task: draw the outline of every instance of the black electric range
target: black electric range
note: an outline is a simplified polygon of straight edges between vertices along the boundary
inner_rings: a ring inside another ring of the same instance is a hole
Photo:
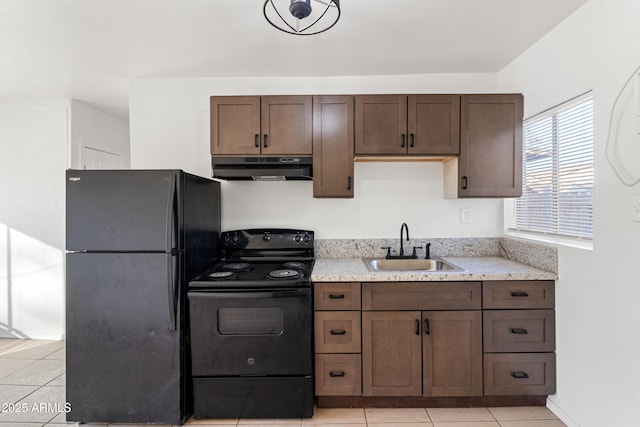
[[[190,282],[188,295],[189,299],[192,373],[194,396],[194,414],[196,418],[294,418],[311,417],[313,409],[313,315],[311,281],[310,277],[314,259],[314,232],[305,230],[279,229],[250,229],[223,232],[220,239],[221,261]]]

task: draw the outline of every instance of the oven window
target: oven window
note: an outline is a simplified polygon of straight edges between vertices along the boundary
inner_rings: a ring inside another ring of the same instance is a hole
[[[220,308],[218,311],[218,330],[221,335],[280,335],[283,331],[283,314],[281,308],[277,307],[234,307],[230,308]]]

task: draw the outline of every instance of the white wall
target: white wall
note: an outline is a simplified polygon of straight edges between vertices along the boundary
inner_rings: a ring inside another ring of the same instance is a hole
[[[640,285],[637,266],[640,255],[640,223],[631,221],[630,199],[632,194],[640,194],[640,186],[626,187],[617,178],[605,158],[609,119],[615,97],[633,71],[640,65],[640,3],[636,0],[591,0],[585,5],[503,70],[500,74],[500,88],[504,91],[522,91],[525,101],[525,118],[591,89],[594,97],[595,146],[594,251],[565,248],[559,249],[559,277],[556,293],[558,386],[556,395],[551,397],[549,404],[569,425],[626,427],[638,425],[637,405],[640,400],[640,338],[635,328],[639,320]],[[635,143],[640,144],[640,136],[628,135]],[[638,165],[640,161],[638,157],[628,160]]]
[[[318,238],[376,237],[397,237],[402,222],[408,222],[412,236],[437,237],[482,237],[499,235],[502,231],[502,203],[498,200],[443,200],[443,175],[441,163],[356,163],[354,182],[355,199],[312,199],[312,182],[223,182],[223,229],[232,229],[262,226],[284,226],[313,229]],[[132,81],[130,94],[131,156],[132,168],[179,168],[204,176],[211,176],[210,156],[209,97],[213,95],[410,93],[470,93],[497,92],[497,74],[435,74],[430,75],[299,78],[211,78],[189,79],[136,79]],[[461,225],[459,209],[472,207],[473,223]]]
[[[64,333],[64,171],[67,163],[68,119],[68,101],[60,99],[40,100],[0,100],[0,219],[0,337],[23,337],[60,339]]]
[[[76,136],[75,143],[87,138],[97,142],[97,148],[112,150],[115,146],[129,160],[127,122],[94,109],[79,102],[60,98],[53,99],[5,98],[0,101],[0,337],[19,337],[45,339],[61,339],[65,332],[65,295],[64,272],[65,224],[65,170],[72,164],[79,165],[80,161],[71,149],[72,134]]]
[[[71,158],[69,163],[71,168],[80,169],[83,163],[82,154],[82,148],[88,148],[119,156],[120,161],[120,168],[130,168],[130,149],[128,121],[104,112],[77,100],[71,100]]]

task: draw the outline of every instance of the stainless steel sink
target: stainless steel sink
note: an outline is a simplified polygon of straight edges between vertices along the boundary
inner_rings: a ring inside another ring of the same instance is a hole
[[[385,271],[414,271],[418,272],[427,271],[442,271],[463,270],[458,267],[439,258],[436,257],[431,259],[397,259],[375,258],[362,258],[369,270],[374,272]]]

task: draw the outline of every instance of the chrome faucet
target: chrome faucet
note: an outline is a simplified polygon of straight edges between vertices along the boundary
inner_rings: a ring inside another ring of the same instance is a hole
[[[406,223],[401,224],[400,235],[400,245],[399,256],[402,257],[404,256],[403,237],[403,230],[406,230],[406,240],[408,241],[410,240],[408,227]]]

